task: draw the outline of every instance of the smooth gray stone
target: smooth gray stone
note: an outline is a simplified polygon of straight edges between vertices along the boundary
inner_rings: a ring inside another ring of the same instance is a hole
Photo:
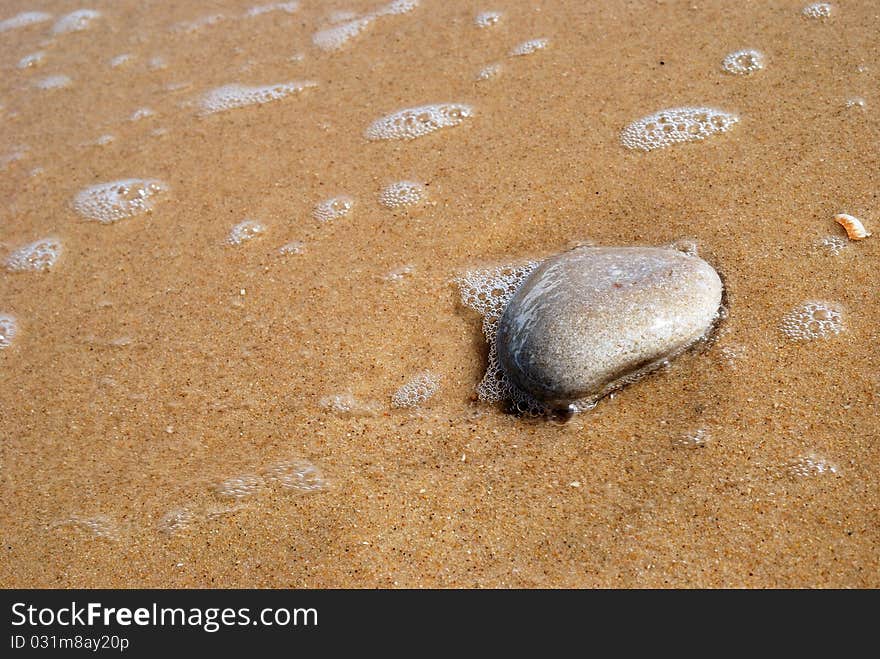
[[[629,247],[580,247],[545,260],[531,273],[511,299],[500,320],[495,342],[501,367],[516,385],[550,407],[564,408],[576,401],[594,400],[634,380],[673,357],[706,335],[717,317],[724,287],[716,271],[705,260],[671,248]]]

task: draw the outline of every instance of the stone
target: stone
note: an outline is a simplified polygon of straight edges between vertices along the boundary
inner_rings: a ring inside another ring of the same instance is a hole
[[[593,401],[659,367],[707,335],[720,312],[723,284],[713,267],[695,255],[670,248],[636,247],[579,247],[544,260],[517,289],[499,321],[496,343],[499,365],[514,384],[552,409],[564,409],[578,402]]]

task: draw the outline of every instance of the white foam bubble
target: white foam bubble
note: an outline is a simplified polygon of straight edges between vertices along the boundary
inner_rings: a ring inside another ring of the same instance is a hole
[[[50,20],[52,15],[44,12],[36,11],[29,11],[20,13],[8,19],[0,21],[0,33],[10,30],[30,26]]]
[[[784,470],[791,478],[808,478],[826,475],[837,475],[840,469],[833,463],[824,458],[812,453],[805,455],[800,456],[786,464]]]
[[[77,194],[73,203],[74,209],[85,218],[107,224],[150,212],[154,209],[154,197],[168,190],[168,186],[158,179],[147,179],[131,178],[90,186]]]
[[[731,345],[721,346],[718,350],[718,356],[729,366],[736,368],[738,362],[746,356],[747,350],[745,346],[738,344],[733,344]]]
[[[43,90],[53,90],[68,87],[73,83],[69,76],[61,74],[56,75],[50,75],[35,81],[33,86]]]
[[[135,110],[129,118],[130,121],[137,121],[146,118],[154,116],[156,114],[155,111],[147,107],[143,107]]]
[[[365,137],[370,140],[381,140],[412,139],[426,135],[442,128],[458,126],[467,118],[473,116],[473,108],[468,105],[453,103],[442,103],[408,108],[392,113],[373,122],[365,131]]]
[[[88,9],[82,9],[70,13],[58,19],[52,30],[53,34],[61,34],[81,31],[89,28],[93,22],[102,15],[99,11]]]
[[[214,25],[226,19],[223,14],[212,14],[201,17],[192,21],[186,21],[175,24],[171,29],[176,32],[183,33],[193,33],[206,27]]]
[[[374,16],[379,16],[400,15],[408,13],[419,7],[419,0],[393,0],[393,1],[381,7],[374,12],[373,13]]]
[[[134,56],[130,53],[125,53],[113,57],[110,61],[110,66],[113,68],[117,68],[126,65],[130,63],[134,60]]]
[[[845,100],[845,108],[852,108],[865,109],[866,105],[866,100],[862,97],[852,97]]]
[[[474,23],[477,27],[483,29],[495,26],[495,25],[499,24],[503,16],[502,12],[498,11],[485,11],[479,13],[475,16]]]
[[[277,463],[266,468],[263,473],[266,482],[278,486],[283,490],[289,492],[313,492],[322,490],[327,488],[328,484],[320,470],[313,464],[303,459],[294,459],[288,461]]]
[[[0,313],[0,349],[8,348],[11,344],[18,331],[18,325],[15,317],[8,314],[4,314]]]
[[[419,6],[418,0],[396,0],[358,18],[356,13],[335,11],[330,16],[331,27],[320,30],[313,34],[312,41],[316,47],[326,52],[332,52],[340,50],[374,23],[376,19],[386,16],[399,15],[409,13]]]
[[[262,224],[254,220],[245,220],[232,227],[226,239],[226,243],[230,245],[239,245],[252,239],[266,232],[266,227]]]
[[[257,17],[268,13],[279,12],[290,14],[295,13],[299,7],[299,2],[293,1],[260,5],[249,8],[246,12],[245,17]]]
[[[374,401],[362,401],[348,392],[344,392],[326,396],[320,399],[318,405],[325,410],[343,416],[375,416],[378,412],[378,407]]]
[[[722,70],[733,75],[748,75],[763,69],[765,65],[765,60],[764,56],[761,52],[754,49],[743,49],[728,54],[724,59],[722,63]]]
[[[264,484],[263,479],[255,475],[245,474],[229,478],[217,484],[214,488],[214,490],[218,497],[240,500],[252,496],[257,493],[262,489]]]
[[[498,77],[502,70],[502,65],[499,63],[492,63],[482,68],[477,74],[475,78],[478,81],[486,81]]]
[[[304,243],[299,241],[294,241],[286,244],[279,248],[278,253],[285,256],[292,255],[296,255],[304,253],[305,249]]]
[[[317,82],[309,81],[292,81],[283,83],[261,86],[247,86],[239,84],[229,84],[213,90],[204,95],[200,103],[202,114],[212,114],[253,105],[262,104],[276,101],[309,88],[317,86]]]
[[[365,16],[316,32],[312,38],[313,44],[320,49],[327,52],[331,52],[339,50],[369,27],[374,20],[374,16]]]
[[[424,202],[426,195],[425,187],[421,182],[407,181],[399,181],[390,184],[383,189],[379,198],[380,204],[390,209],[416,206]]]
[[[827,338],[840,333],[843,329],[843,321],[841,307],[837,303],[818,301],[809,301],[800,305],[786,314],[781,321],[780,328],[787,338],[793,341],[803,341]]]
[[[511,298],[521,284],[538,265],[538,262],[530,261],[521,264],[471,271],[458,279],[462,304],[482,315],[482,327],[489,349],[487,368],[483,378],[477,387],[478,398],[482,401],[492,403],[505,401],[510,402],[519,412],[537,415],[545,415],[549,411],[544,405],[513,384],[501,367],[497,357],[496,337],[499,321]]]
[[[512,48],[509,54],[511,56],[525,56],[547,48],[549,45],[549,39],[545,38],[537,38],[525,41]]]
[[[316,205],[312,214],[315,219],[321,222],[326,222],[338,219],[347,215],[351,212],[354,206],[354,199],[348,196],[343,195],[330,198],[323,201]]]
[[[718,109],[706,107],[681,107],[662,110],[631,123],[621,132],[621,142],[625,148],[648,151],[654,149],[667,147],[676,144],[703,140],[712,135],[729,131],[740,119],[735,115]]]
[[[707,429],[703,428],[698,429],[687,432],[673,440],[673,445],[684,448],[695,448],[704,447],[711,439],[711,435]]]
[[[89,517],[78,515],[74,515],[65,520],[54,523],[53,526],[58,527],[62,527],[67,526],[76,528],[89,533],[95,537],[110,540],[119,540],[120,532],[118,525],[110,516],[101,514]]]
[[[105,134],[100,136],[95,140],[94,144],[98,146],[104,146],[108,145],[114,141],[115,137],[111,134]]]
[[[62,251],[62,242],[53,236],[35,241],[14,251],[8,255],[5,263],[8,270],[16,272],[35,271],[48,271],[54,266]]]
[[[849,240],[843,236],[827,236],[822,238],[817,242],[817,246],[826,250],[832,255],[835,256],[839,255],[849,244]]]
[[[19,69],[35,68],[45,63],[46,55],[45,51],[38,51],[22,58],[17,65]]]
[[[422,404],[427,401],[436,394],[440,387],[440,376],[430,371],[426,370],[416,374],[408,381],[396,391],[392,397],[392,407],[397,408],[405,408],[414,407]]]
[[[815,19],[822,19],[830,17],[833,12],[833,6],[829,3],[819,3],[811,4],[803,8],[802,13],[805,17]]]
[[[349,10],[334,10],[328,15],[327,22],[331,24],[336,24],[351,21],[359,16],[356,12]]]
[[[415,271],[415,265],[407,264],[394,268],[383,276],[384,280],[397,283],[402,281],[407,277],[412,275]]]
[[[182,508],[172,510],[164,514],[158,522],[158,528],[160,532],[169,535],[174,535],[185,531],[195,520],[195,516],[192,511],[186,508]]]

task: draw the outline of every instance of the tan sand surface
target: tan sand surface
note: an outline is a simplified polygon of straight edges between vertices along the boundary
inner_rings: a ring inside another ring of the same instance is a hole
[[[8,0],[0,21],[27,11],[47,11],[53,19],[0,32],[0,258],[37,239],[56,236],[64,249],[50,272],[0,272],[0,314],[14,315],[19,330],[0,355],[0,585],[10,587],[880,587],[879,235],[832,250],[822,240],[846,235],[832,216],[847,211],[880,235],[880,10],[874,1],[838,0],[826,20],[802,16],[805,0],[737,1],[423,0],[408,13],[376,16],[384,0],[302,1],[297,9],[245,16],[255,2]],[[563,424],[513,416],[474,398],[487,358],[478,315],[460,305],[455,279],[471,269],[541,257],[578,243],[663,245],[692,239],[726,281],[729,313],[714,341]],[[663,108],[709,105],[740,116],[736,127],[705,140],[644,152],[624,149],[619,136],[626,124]],[[149,212],[104,225],[78,215],[72,200],[88,186],[130,178],[158,179],[168,185]],[[363,132],[373,121],[394,111],[434,103],[466,103],[474,116],[412,141],[368,141]],[[203,115],[199,104],[205,93],[227,84],[262,85],[306,80],[318,85],[272,102]],[[840,305],[844,331],[826,338],[793,342],[779,329],[786,314],[809,299]],[[376,17],[337,51],[325,52],[312,42],[343,10]],[[415,408],[393,409],[390,398],[411,376],[427,369],[441,377],[438,393]],[[383,187],[401,179],[425,183],[428,200],[414,209],[388,209],[378,202]],[[723,57],[745,47],[765,54],[765,69],[743,77],[722,72]],[[312,216],[314,205],[338,194],[353,198],[351,213],[323,224]],[[52,35],[56,19],[84,7],[102,12],[84,30]],[[266,230],[238,246],[225,243],[232,227],[249,218]],[[523,57],[508,56],[518,43],[546,37],[548,46]],[[503,14],[497,24],[480,29],[474,16],[492,9]],[[41,89],[37,82],[60,74],[71,78],[67,87]],[[478,71],[499,62],[498,76],[477,82]],[[19,68],[20,59],[43,51],[39,65]],[[302,254],[278,254],[291,241],[303,242]]]

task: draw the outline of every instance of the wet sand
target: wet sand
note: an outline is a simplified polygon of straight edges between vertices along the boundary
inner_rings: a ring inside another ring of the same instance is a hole
[[[52,36],[52,25],[77,4],[6,2],[0,21],[25,11],[47,11],[53,19],[1,33],[0,258],[40,237],[60,238],[64,250],[50,272],[0,272],[0,313],[15,316],[19,331],[0,353],[0,483],[3,544],[0,585],[12,587],[880,587],[878,237],[847,243],[836,253],[819,243],[828,236],[846,237],[833,214],[849,212],[880,233],[880,16],[873,2],[836,2],[830,19],[803,17],[804,2],[423,2],[407,14],[380,16],[338,51],[324,52],[311,41],[337,11],[376,12],[382,2],[318,2],[246,18],[254,2],[96,2],[87,6],[103,13],[84,30]],[[478,315],[461,305],[455,279],[472,269],[542,257],[578,243],[663,245],[692,239],[725,280],[729,312],[714,341],[563,424],[511,415],[474,399],[487,357]],[[741,118],[731,131],[702,141],[644,152],[624,149],[619,132],[639,117],[676,106],[716,106]],[[71,202],[87,186],[134,177],[166,182],[153,211],[105,225],[80,216]],[[373,120],[403,108],[445,102],[468,104],[475,112],[459,125],[408,141],[368,141],[363,133]],[[318,86],[269,103],[202,116],[198,103],[206,92],[229,83],[260,84],[313,80]],[[779,328],[785,314],[809,299],[833,302],[843,309],[844,331],[824,339],[792,342]],[[411,376],[427,369],[441,377],[437,394],[415,408],[393,409],[390,398]],[[382,188],[399,179],[424,182],[428,201],[418,208],[391,210],[378,203]],[[766,68],[746,77],[722,72],[723,57],[742,48],[759,49]],[[349,214],[323,224],[312,216],[315,205],[338,194],[356,200]],[[225,243],[232,227],[248,218],[264,225],[265,232],[237,246]],[[507,55],[518,43],[547,37],[548,47],[518,58]],[[57,74],[71,77],[68,87],[40,90],[34,82]],[[503,12],[498,24],[480,30],[473,18],[487,9]],[[193,30],[174,26],[215,14],[225,17]],[[19,69],[22,57],[44,50],[43,64]],[[477,72],[498,61],[498,77],[476,82]],[[302,254],[278,254],[291,240],[304,243]],[[130,120],[143,107],[155,114]]]

